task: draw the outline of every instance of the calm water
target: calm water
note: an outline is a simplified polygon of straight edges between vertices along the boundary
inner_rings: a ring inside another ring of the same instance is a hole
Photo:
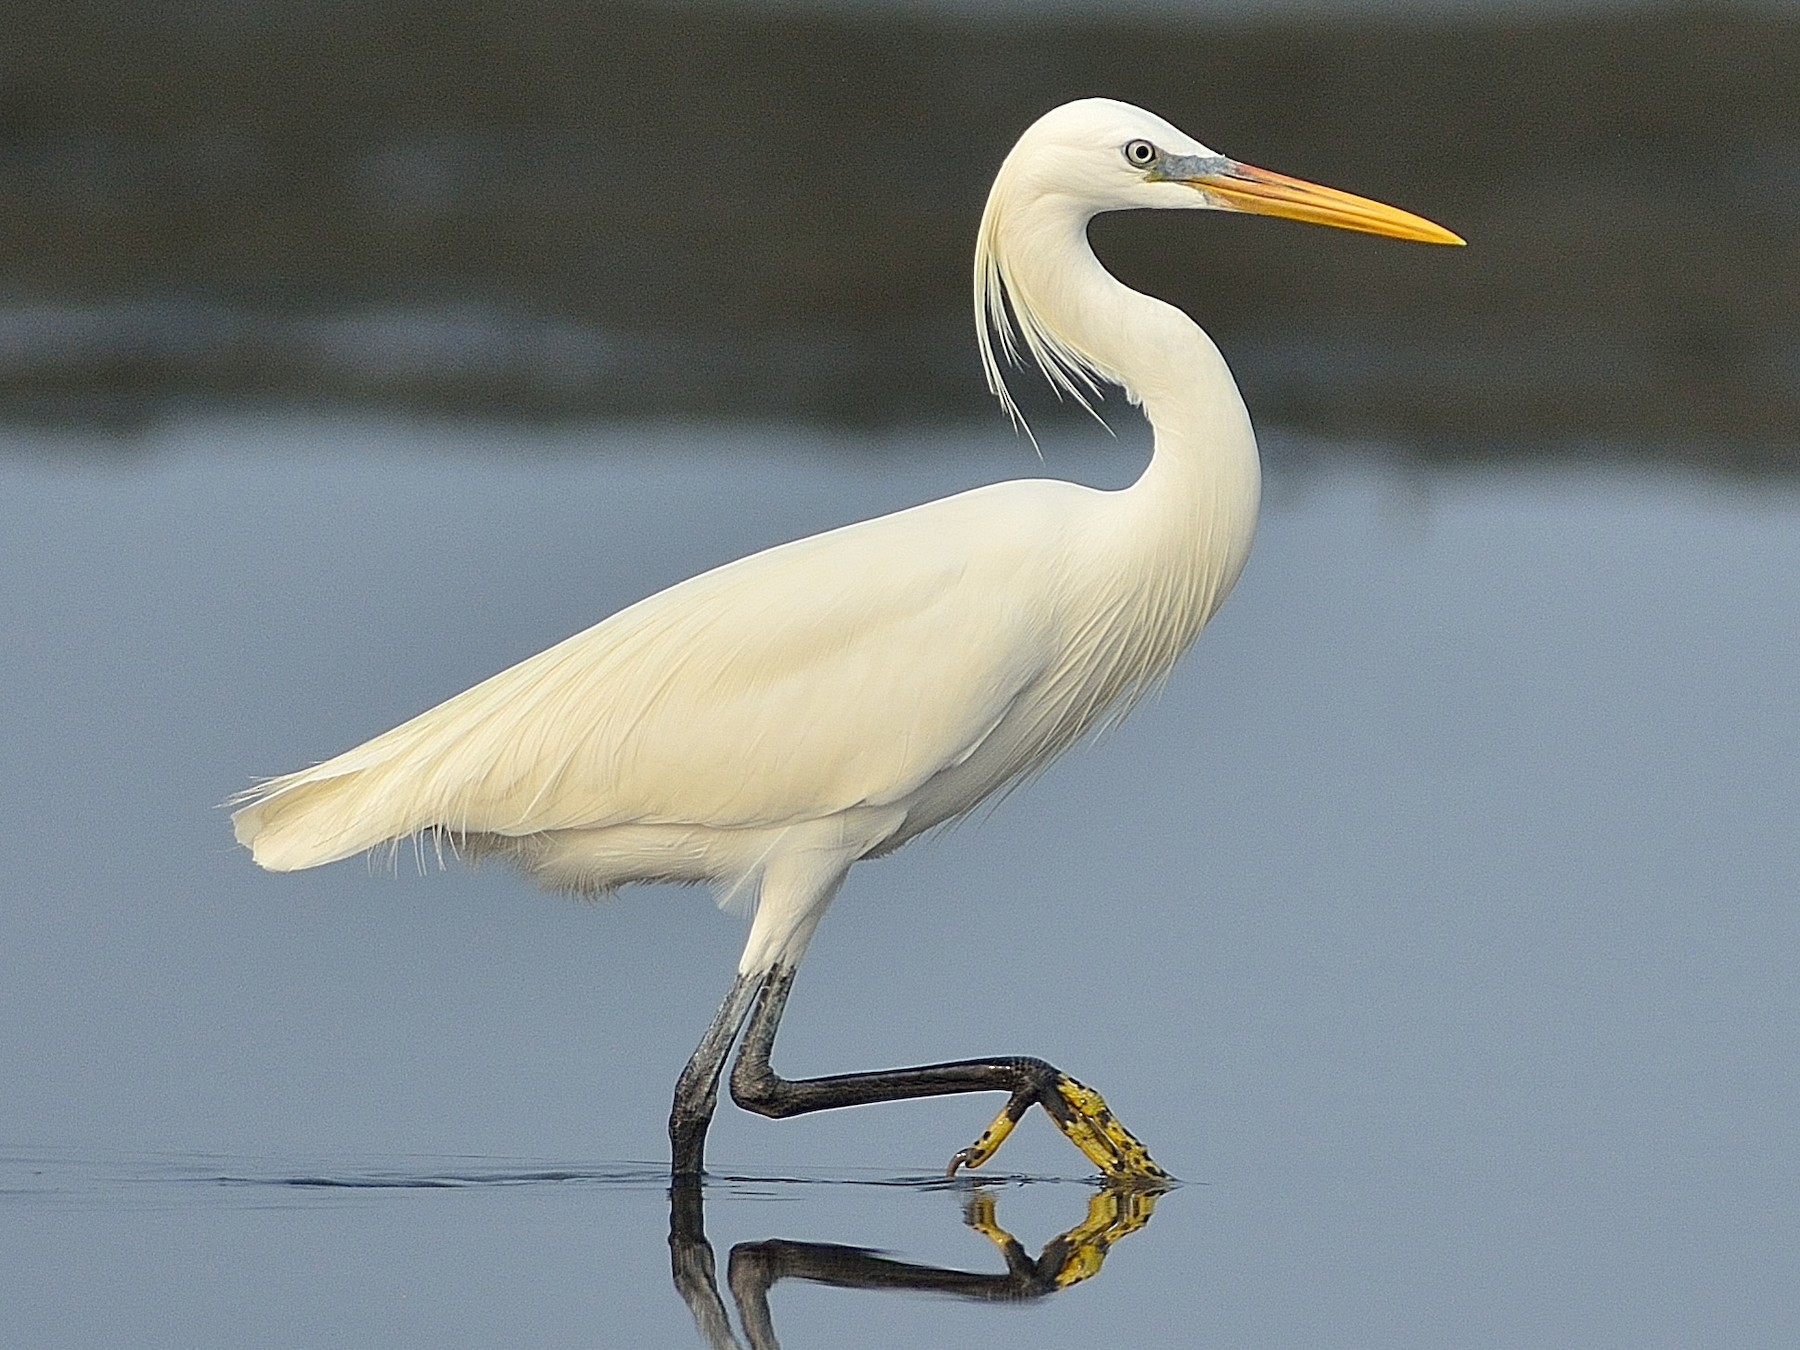
[[[1013,1305],[780,1280],[768,1306],[788,1350],[826,1345],[1787,1345],[1800,1333],[1792,1289],[1799,1238],[1800,859],[1793,774],[1800,758],[1800,497],[1638,472],[1304,473],[1275,464],[1271,507],[1243,585],[1159,702],[981,820],[858,871],[816,940],[782,1035],[780,1066],[806,1074],[998,1051],[1041,1053],[1096,1084],[1185,1186],[1126,1223],[1098,1274],[1064,1293]],[[330,754],[665,583],[754,547],[1034,467],[1023,449],[989,433],[831,446],[803,434],[634,431],[534,440],[513,432],[317,422],[186,422],[96,467],[81,445],[10,439],[0,460],[0,810],[10,842],[0,912],[0,1228],[10,1334],[20,1345],[706,1345],[672,1277],[662,1127],[672,1082],[727,984],[742,928],[697,892],[643,890],[598,907],[540,897],[508,874],[346,864],[296,877],[256,873],[214,804],[250,779]],[[1003,1254],[966,1221],[986,1204],[1029,1254],[1091,1216],[1082,1160],[1039,1119],[1020,1129],[985,1188],[930,1181],[985,1121],[990,1103],[953,1099],[771,1123],[726,1109],[715,1128],[704,1217],[721,1301],[757,1293],[757,1270],[871,1275],[870,1259],[768,1241],[878,1248],[911,1265],[1000,1274]],[[1052,443],[1050,471],[1119,483],[1142,448]]]

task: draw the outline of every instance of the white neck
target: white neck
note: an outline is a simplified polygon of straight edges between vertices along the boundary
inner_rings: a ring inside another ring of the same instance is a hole
[[[1142,407],[1156,435],[1152,460],[1135,484],[1118,495],[1125,546],[1178,592],[1180,646],[1191,640],[1233,586],[1248,556],[1260,498],[1260,467],[1249,417],[1226,363],[1211,339],[1178,308],[1124,286],[1099,263],[1086,239],[1087,216],[1072,213],[1066,200],[1048,198],[1027,205],[1000,224],[999,246],[1013,303],[1030,306],[1040,324],[1101,376],[1118,384]]]

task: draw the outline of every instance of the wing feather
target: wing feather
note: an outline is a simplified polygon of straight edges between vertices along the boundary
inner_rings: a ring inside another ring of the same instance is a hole
[[[890,804],[975,753],[1021,695],[1054,663],[1055,580],[1044,564],[1071,485],[1033,480],[1001,484],[766,550],[656,594],[332,760],[258,785],[233,817],[237,836],[266,868],[287,870],[317,865],[432,828],[459,835],[518,836],[631,823],[758,828],[822,818],[864,803]]]

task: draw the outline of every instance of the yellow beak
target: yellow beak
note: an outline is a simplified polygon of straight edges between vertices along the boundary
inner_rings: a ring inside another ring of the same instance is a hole
[[[1420,216],[1365,198],[1233,161],[1227,161],[1225,170],[1183,179],[1227,209],[1286,218],[1400,239],[1447,245],[1464,245],[1463,238]]]

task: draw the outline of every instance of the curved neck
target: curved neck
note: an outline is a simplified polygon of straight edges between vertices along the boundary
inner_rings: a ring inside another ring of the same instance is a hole
[[[1087,240],[1087,217],[1049,197],[1001,226],[1008,286],[1016,303],[1030,306],[1043,326],[1103,378],[1118,384],[1142,408],[1155,433],[1154,455],[1138,481],[1119,496],[1129,502],[1131,527],[1143,545],[1190,551],[1206,575],[1196,577],[1201,624],[1231,588],[1248,554],[1260,496],[1260,466],[1247,410],[1222,356],[1208,336],[1178,308],[1124,286],[1100,264]]]

